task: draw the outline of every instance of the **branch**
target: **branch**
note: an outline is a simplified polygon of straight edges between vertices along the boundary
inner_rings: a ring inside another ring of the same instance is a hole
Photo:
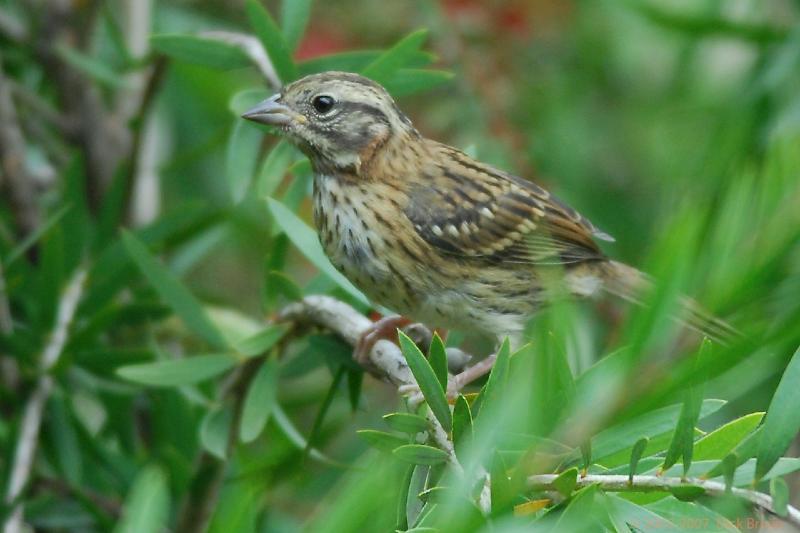
[[[3,175],[2,185],[7,191],[7,196],[16,221],[19,235],[26,236],[33,232],[38,226],[40,222],[40,217],[35,186],[35,181],[29,174],[25,166],[26,145],[18,121],[16,110],[13,103],[10,84],[3,72],[2,65],[2,56],[0,56],[0,169]]]
[[[13,506],[4,525],[4,533],[16,533],[22,531],[23,506],[18,500],[30,478],[38,442],[38,438],[45,406],[55,383],[49,373],[59,360],[67,340],[69,327],[72,323],[82,292],[88,270],[81,266],[72,277],[63,293],[58,306],[54,329],[41,355],[40,362],[40,376],[33,392],[26,403],[20,428],[5,501],[6,505]]]
[[[348,304],[327,296],[316,295],[305,297],[303,301],[287,306],[279,316],[280,320],[316,325],[331,330],[350,345],[355,347],[362,336],[372,326],[372,322]],[[375,343],[369,355],[369,364],[365,369],[374,375],[402,389],[410,390],[419,389],[416,381],[399,347],[391,341],[381,339]],[[429,410],[425,416],[432,426],[431,436],[437,445],[448,454],[448,461],[456,473],[462,474],[464,471],[455,454],[452,441],[435,416]],[[479,504],[484,513],[490,510],[490,496],[489,485],[486,481],[479,497]],[[488,480],[486,473],[482,471],[478,474]]]
[[[201,36],[208,38],[217,40],[240,48],[258,68],[270,86],[274,91],[278,91],[283,85],[269,57],[259,39],[251,35],[240,33],[224,31],[208,31],[201,33]]]
[[[700,487],[705,490],[705,494],[711,496],[722,496],[731,494],[749,502],[757,507],[774,515],[778,516],[773,505],[773,499],[768,495],[760,492],[738,488],[732,488],[728,491],[723,483],[695,478],[682,479],[675,477],[666,477],[642,475],[632,477],[632,483],[627,475],[588,475],[578,476],[576,488],[580,489],[591,485],[598,485],[602,490],[610,492],[670,492],[671,489],[688,485]],[[533,475],[528,478],[528,488],[537,491],[557,491],[554,483],[559,475],[553,474]],[[787,515],[782,518],[800,529],[800,510],[788,505]]]

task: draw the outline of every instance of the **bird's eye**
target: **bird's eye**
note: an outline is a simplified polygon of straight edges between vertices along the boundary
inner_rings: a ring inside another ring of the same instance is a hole
[[[312,101],[312,105],[317,112],[321,114],[325,114],[331,110],[335,104],[335,100],[333,97],[326,95],[321,95],[315,97]]]

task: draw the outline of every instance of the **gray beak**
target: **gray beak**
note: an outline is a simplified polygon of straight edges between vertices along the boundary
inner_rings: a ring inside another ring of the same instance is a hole
[[[251,109],[242,114],[242,118],[266,125],[284,125],[290,123],[294,114],[289,108],[280,102],[280,94],[276,94],[261,102]]]

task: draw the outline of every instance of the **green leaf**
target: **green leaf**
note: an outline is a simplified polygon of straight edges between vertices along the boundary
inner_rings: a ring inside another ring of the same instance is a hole
[[[355,50],[320,56],[301,62],[298,67],[301,75],[306,75],[333,70],[337,71],[358,72],[362,71],[383,54],[385,50]],[[418,50],[411,55],[406,66],[413,68],[423,68],[436,60],[436,56],[428,52]]]
[[[415,434],[427,431],[431,428],[427,419],[422,416],[410,413],[391,413],[383,416],[383,418],[392,429],[405,433],[411,434]]]
[[[227,455],[229,438],[233,419],[233,409],[228,405],[227,405],[208,411],[205,415],[200,426],[200,440],[203,447],[210,453],[220,459],[225,460]]]
[[[457,457],[463,459],[464,450],[469,444],[473,437],[473,423],[471,411],[469,404],[464,395],[459,394],[454,406],[453,413],[453,424],[452,439]]]
[[[785,480],[781,477],[775,477],[770,482],[770,493],[773,500],[773,508],[776,514],[783,517],[787,516],[789,499],[789,489]]]
[[[765,417],[761,438],[756,456],[757,462],[755,477],[757,483],[773,466],[789,446],[800,430],[800,374],[800,348],[797,349],[785,370],[770,404]]]
[[[694,430],[699,419],[702,402],[702,385],[696,385],[689,388],[686,392],[672,440],[666,454],[663,468],[668,469],[678,461],[681,457],[685,474],[691,466],[694,441]],[[707,338],[703,340],[695,359],[695,368],[699,367],[700,361],[705,362],[711,349],[711,341]]]
[[[351,409],[354,413],[358,409],[361,395],[364,372],[362,369],[347,368],[347,375],[348,397],[350,403]]]
[[[754,431],[742,440],[725,458],[726,459],[731,456],[734,456],[736,460],[736,467],[746,462],[756,454],[760,440],[763,426],[760,426]],[[722,473],[721,467],[722,463],[718,463],[717,465],[706,472],[702,477],[710,478],[718,476]]]
[[[248,193],[256,171],[256,167],[263,137],[263,133],[250,125],[247,121],[240,120],[235,123],[228,142],[226,152],[226,170],[225,174],[232,201],[237,204],[242,201]]]
[[[664,531],[677,532],[681,530],[670,521],[647,509],[630,501],[611,494],[604,494],[607,512],[608,510],[609,517],[617,532],[629,533],[631,529],[628,525],[633,526],[635,531]]]
[[[35,244],[42,238],[55,226],[59,223],[64,216],[72,209],[72,205],[64,205],[57,210],[51,215],[33,231],[28,235],[10,251],[3,262],[6,269],[16,260],[21,257]]]
[[[431,366],[442,388],[442,391],[446,393],[448,384],[448,364],[445,346],[438,333],[434,332],[429,350],[428,358]]]
[[[313,0],[283,0],[281,4],[281,25],[286,43],[290,50],[295,50],[301,41],[306,29],[310,15],[311,7]]]
[[[695,443],[694,447],[693,456],[694,460],[722,459],[728,454],[749,435],[753,432],[763,418],[764,412],[759,412],[746,415],[730,422],[720,427],[704,436]]]
[[[670,487],[670,493],[676,498],[681,501],[693,501],[699,498],[705,494],[705,489],[700,486],[688,484],[672,487]]]
[[[271,310],[275,308],[279,305],[281,297],[290,302],[299,301],[303,299],[302,290],[284,273],[277,271],[268,271],[265,276],[263,288],[263,305],[266,310]]]
[[[264,428],[276,404],[278,383],[278,360],[274,357],[267,357],[250,384],[243,404],[241,424],[239,430],[239,436],[241,441],[246,443],[255,440]]]
[[[114,88],[127,87],[126,78],[101,61],[62,43],[55,43],[55,50],[57,55],[64,61],[96,81],[103,85]]]
[[[562,494],[565,498],[569,498],[577,485],[577,480],[579,473],[577,467],[573,467],[561,473],[553,482],[553,484],[560,494]]]
[[[403,68],[398,71],[389,79],[384,84],[385,88],[395,97],[399,97],[409,95],[428,90],[448,82],[452,80],[454,76],[451,72],[441,70],[421,69],[411,69]]]
[[[724,480],[726,491],[730,491],[734,483],[736,470],[739,464],[739,460],[735,453],[731,453],[723,458],[720,463],[720,467]]]
[[[513,488],[512,483],[507,474],[507,469],[502,457],[499,452],[495,451],[492,458],[490,473],[490,483],[492,514],[499,514],[507,511],[511,509],[514,499],[515,494]]]
[[[235,93],[230,99],[228,103],[228,107],[232,114],[238,119],[244,113],[249,110],[262,101],[271,96],[271,92],[261,87],[255,88],[244,89]]]
[[[283,139],[274,146],[265,159],[263,164],[258,174],[256,185],[256,194],[260,197],[267,197],[272,195],[279,186],[296,156],[295,148],[287,140]]]
[[[333,401],[334,397],[345,374],[346,367],[342,365],[335,371],[333,380],[321,404],[313,422],[311,431],[308,438],[304,454],[308,454],[312,448],[314,443],[318,440],[322,425]]]
[[[497,353],[496,359],[488,378],[478,397],[472,407],[475,418],[479,417],[481,412],[487,410],[487,404],[493,406],[499,406],[502,401],[502,395],[508,380],[510,357],[510,343],[506,337]]]
[[[384,83],[390,80],[396,71],[408,64],[427,38],[428,31],[423,29],[412,33],[402,39],[364,68],[362,74],[380,83]]]
[[[447,460],[448,456],[447,452],[435,447],[419,444],[405,444],[393,450],[393,454],[400,459],[404,461],[416,464],[429,465],[435,465],[443,463]]]
[[[435,373],[428,361],[413,341],[402,331],[398,330],[398,336],[400,347],[423,395],[431,410],[446,432],[450,432],[452,428],[452,418],[450,410],[445,394]]]
[[[206,38],[183,34],[161,34],[150,36],[150,44],[153,49],[179,61],[200,65],[212,68],[226,70],[251,66],[251,61],[240,48],[214,39]]]
[[[592,485],[581,489],[575,493],[560,516],[552,531],[592,531],[591,526],[594,524],[597,507],[595,501],[598,491],[597,485]]]
[[[166,529],[169,510],[169,495],[166,477],[160,469],[154,466],[146,466],[136,477],[127,496],[123,507],[122,518],[115,529],[115,533],[157,533]]]
[[[122,240],[129,255],[142,273],[162,298],[184,322],[188,328],[215,348],[222,349],[227,348],[227,343],[219,330],[209,319],[201,305],[185,286],[164,266],[150,254],[145,245],[129,231],[123,231]]]
[[[699,530],[706,532],[716,532],[739,533],[741,532],[725,517],[700,504],[682,501],[667,497],[647,505],[648,509],[673,522],[684,526],[684,531],[688,529]],[[644,532],[652,532],[659,531],[660,524],[653,524],[647,528],[640,528]]]
[[[248,19],[255,33],[262,43],[271,61],[280,80],[286,85],[297,78],[297,71],[292,59],[290,49],[275,21],[269,13],[258,0],[247,0],[245,6]]]
[[[396,448],[408,444],[408,439],[401,436],[376,430],[358,430],[356,433],[374,448],[386,452],[393,452]]]
[[[636,442],[633,447],[631,454],[629,469],[629,482],[632,483],[632,479],[636,472],[638,464],[644,452],[647,447],[649,440],[647,437],[643,437]]]
[[[599,433],[593,439],[593,445],[594,461],[605,466],[614,466],[628,463],[630,455],[627,451],[620,456],[620,461],[612,465],[606,464],[604,459],[633,446],[642,436],[650,437],[652,446],[652,438],[673,430],[681,409],[681,405],[671,405],[647,413],[628,420]],[[703,401],[700,415],[701,419],[717,411],[726,403],[722,400],[710,399]]]
[[[244,356],[249,357],[264,354],[280,340],[281,340],[291,327],[286,324],[274,324],[268,326],[251,336],[236,342],[234,346],[237,352]]]
[[[154,386],[179,386],[193,384],[209,379],[222,373],[236,365],[237,361],[232,356],[224,354],[208,354],[142,364],[125,366],[118,369],[116,373],[122,378],[142,384]]]
[[[304,256],[322,272],[330,278],[342,289],[362,303],[368,304],[367,298],[333,267],[322,249],[315,231],[310,228],[288,208],[276,200],[269,198],[268,203],[269,208],[275,220],[293,243]]]

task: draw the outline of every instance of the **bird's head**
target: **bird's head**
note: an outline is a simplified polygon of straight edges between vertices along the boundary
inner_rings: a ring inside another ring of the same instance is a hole
[[[242,115],[246,119],[280,128],[310,159],[317,172],[326,173],[346,172],[358,174],[364,165],[368,164],[393,138],[406,135],[418,136],[408,118],[400,111],[387,91],[380,85],[360,75],[343,72],[325,72],[305,77],[286,86],[279,92]]]

